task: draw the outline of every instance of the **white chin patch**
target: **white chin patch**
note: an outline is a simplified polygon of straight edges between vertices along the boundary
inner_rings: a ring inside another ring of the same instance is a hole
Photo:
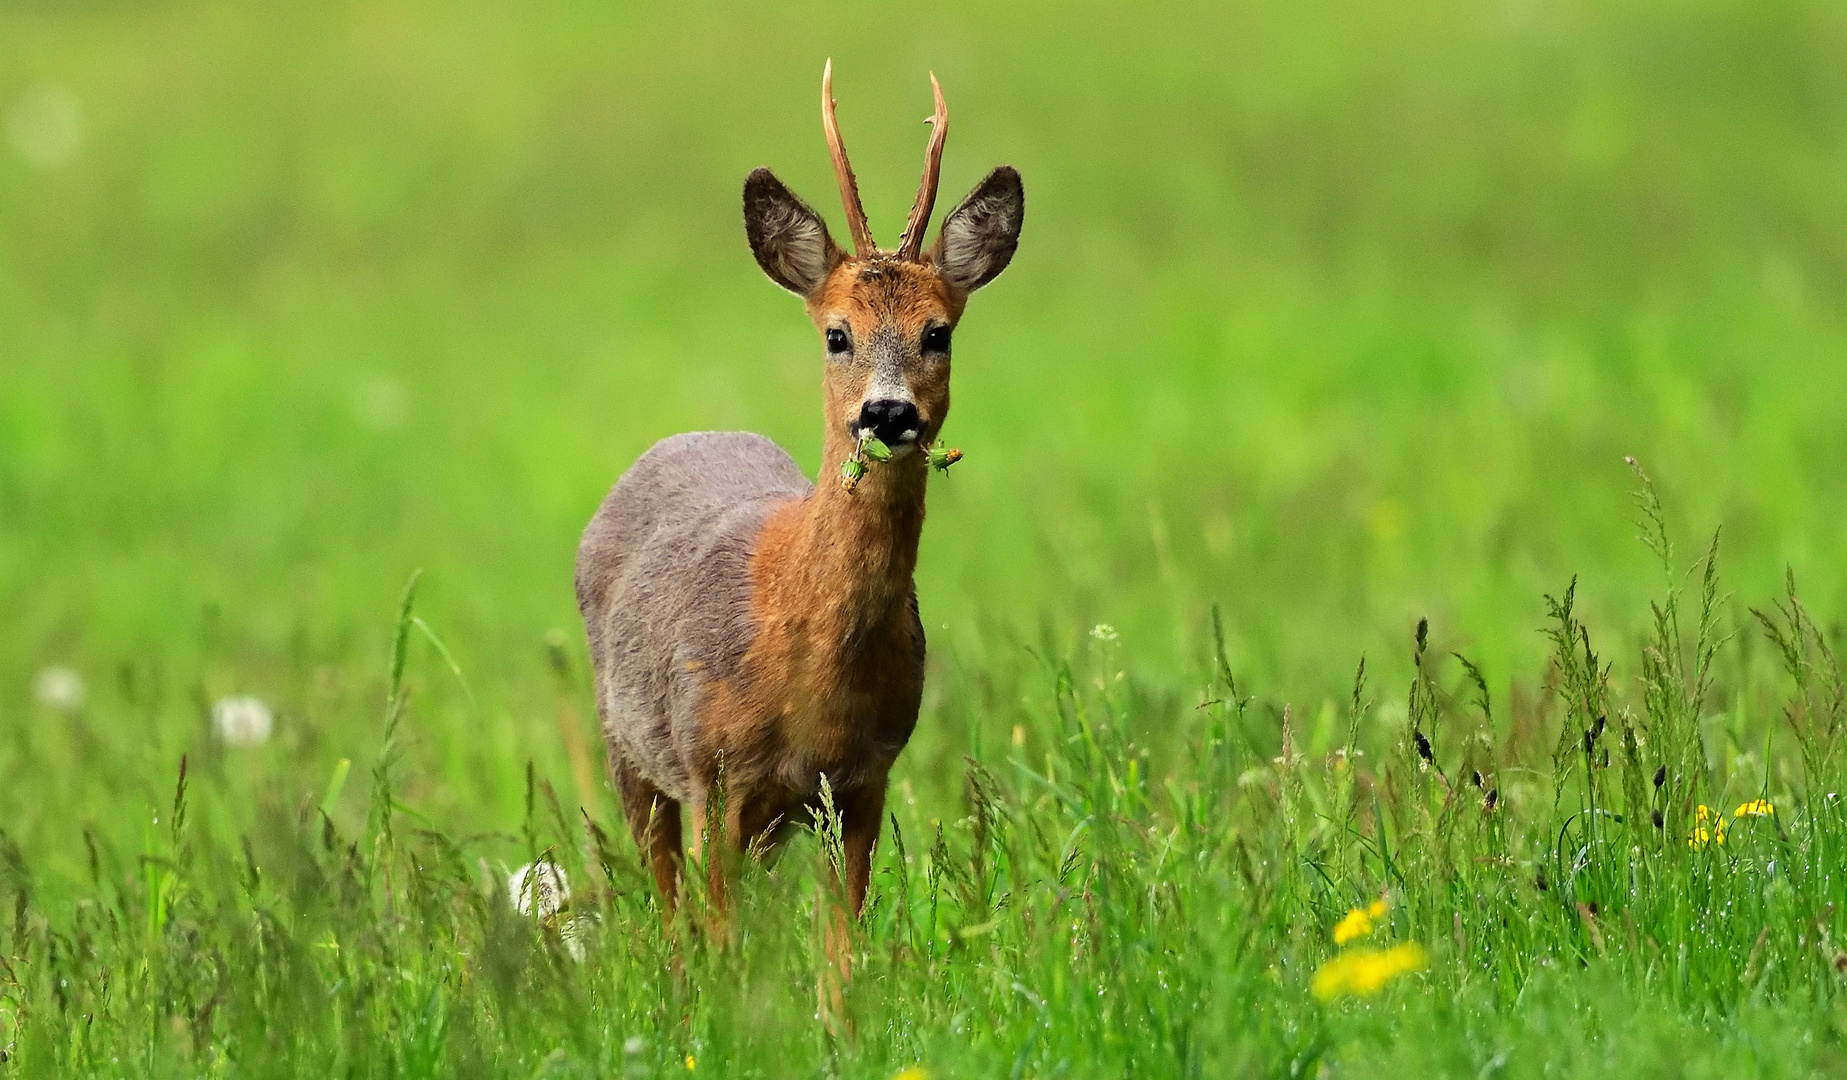
[[[908,429],[900,434],[896,439],[887,443],[888,447],[895,453],[915,447],[917,441],[921,433],[919,429]],[[853,439],[857,440],[870,432],[856,424],[850,424],[848,430],[850,435]]]

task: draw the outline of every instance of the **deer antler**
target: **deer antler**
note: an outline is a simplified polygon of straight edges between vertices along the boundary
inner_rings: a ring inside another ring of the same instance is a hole
[[[933,126],[927,147],[925,167],[918,194],[899,244],[898,258],[909,261],[918,261],[924,232],[927,228],[936,196],[948,121],[947,108],[940,86],[932,72],[931,78],[934,100],[934,115],[925,121]]]
[[[831,57],[824,67],[822,94],[822,113],[824,129],[847,216],[848,226],[857,254],[862,257],[876,253],[877,249],[871,235],[857,189],[857,183],[839,134],[835,117],[835,104],[831,89]]]

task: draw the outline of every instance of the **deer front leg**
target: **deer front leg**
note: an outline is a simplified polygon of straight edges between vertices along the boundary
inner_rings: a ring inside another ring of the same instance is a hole
[[[752,798],[747,788],[725,792],[722,827],[716,820],[717,806],[703,801],[694,803],[693,858],[704,858],[712,931],[717,939],[730,941],[729,896],[729,879],[750,852],[750,843],[774,823],[765,819],[758,799]]]
[[[832,875],[825,932],[825,961],[818,976],[817,994],[819,1010],[828,1030],[836,1035],[852,1032],[852,1020],[845,1014],[845,987],[851,981],[852,926],[862,914],[869,886],[872,856],[882,824],[885,795],[884,777],[845,798],[840,804],[844,883],[838,874]]]
[[[885,796],[884,777],[847,797],[840,807],[842,823],[842,851],[845,881],[834,880],[834,893],[844,904],[835,903],[827,929],[826,950],[831,964],[837,967],[843,980],[850,978],[852,925],[862,914],[869,887],[872,857],[882,825]]]
[[[692,856],[695,861],[703,859],[706,871],[707,893],[712,915],[722,925],[727,907],[726,882],[726,857],[735,828],[737,813],[735,806],[730,808],[723,823],[716,822],[707,802],[703,798],[693,803],[692,814],[693,819]]]
[[[869,886],[872,856],[882,827],[885,797],[885,784],[882,776],[878,783],[859,792],[843,813],[843,841],[847,900],[852,919],[856,922],[862,913]]]

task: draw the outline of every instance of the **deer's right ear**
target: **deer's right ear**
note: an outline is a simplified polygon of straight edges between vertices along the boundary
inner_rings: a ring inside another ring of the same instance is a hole
[[[748,176],[743,190],[744,216],[748,239],[757,263],[774,282],[804,298],[813,295],[845,256],[831,239],[821,218],[766,168],[758,168]]]

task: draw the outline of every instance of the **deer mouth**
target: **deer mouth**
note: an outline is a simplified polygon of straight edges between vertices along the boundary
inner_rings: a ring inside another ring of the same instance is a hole
[[[864,403],[856,420],[848,426],[856,441],[869,437],[876,438],[895,452],[915,445],[925,429],[925,422],[913,402],[900,399],[881,399]]]

